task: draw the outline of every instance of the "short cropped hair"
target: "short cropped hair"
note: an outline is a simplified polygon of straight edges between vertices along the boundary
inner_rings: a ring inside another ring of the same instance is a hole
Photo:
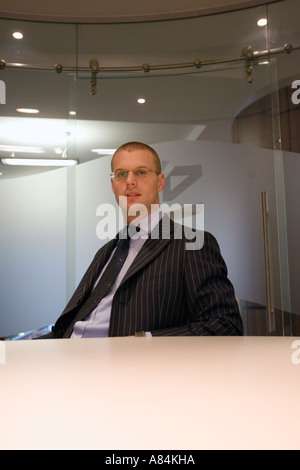
[[[128,142],[120,146],[115,152],[112,158],[111,162],[112,172],[113,170],[113,160],[115,156],[119,151],[124,150],[128,151],[129,152],[136,150],[141,150],[148,151],[153,155],[157,173],[160,174],[161,172],[161,162],[159,156],[155,150],[153,148],[146,144],[139,142],[131,141],[133,142]]]

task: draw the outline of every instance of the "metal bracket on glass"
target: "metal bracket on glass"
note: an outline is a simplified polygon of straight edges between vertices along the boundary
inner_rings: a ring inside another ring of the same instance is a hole
[[[246,60],[246,65],[245,69],[246,71],[248,84],[253,82],[253,65],[255,56],[251,46],[247,46],[247,47],[243,49],[242,54],[245,58]]]
[[[95,95],[97,92],[97,87],[96,89],[97,83],[97,73],[99,69],[99,64],[98,60],[93,58],[94,59],[90,59],[89,65],[92,72],[91,77],[91,88],[90,93],[91,95]]]
[[[56,64],[55,67],[55,69],[57,73],[61,73],[63,70],[63,66],[60,64]]]

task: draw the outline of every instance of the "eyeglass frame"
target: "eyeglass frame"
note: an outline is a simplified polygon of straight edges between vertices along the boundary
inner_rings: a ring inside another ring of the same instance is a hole
[[[144,170],[147,172],[154,173],[158,174],[156,175],[162,174],[156,170],[154,170],[144,167],[140,167],[133,170],[117,170],[121,172],[127,173],[127,175],[123,177],[119,177],[119,179],[116,175],[115,172],[111,172],[110,175],[111,177],[116,179],[116,181],[120,181],[125,180],[128,178],[129,174],[129,172],[133,172],[133,173],[136,178],[140,178],[140,176],[135,175],[136,172],[140,170]],[[143,178],[148,176],[148,174],[146,174]]]

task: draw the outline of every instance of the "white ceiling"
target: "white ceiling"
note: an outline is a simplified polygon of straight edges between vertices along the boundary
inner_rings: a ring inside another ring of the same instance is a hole
[[[257,19],[267,14],[265,6],[258,6],[249,10],[178,20],[141,23],[79,24],[46,23],[0,19],[0,50],[7,63],[30,64],[28,69],[7,67],[0,71],[0,79],[6,83],[6,105],[0,105],[0,145],[27,145],[41,147],[45,157],[53,157],[55,148],[68,148],[68,158],[76,157],[81,163],[99,156],[91,150],[98,148],[115,148],[126,141],[139,140],[149,144],[164,141],[198,139],[231,141],[231,123],[237,113],[251,101],[270,92],[270,78],[268,65],[255,68],[253,84],[248,85],[244,67],[224,67],[219,70],[176,69],[172,75],[138,72],[133,77],[128,73],[119,78],[119,74],[98,74],[97,95],[90,95],[90,72],[84,73],[79,70],[89,66],[90,58],[97,58],[101,67],[121,67],[164,64],[225,59],[240,56],[243,47],[250,45],[256,50],[264,50],[267,46],[266,28],[257,28]],[[143,1],[115,1],[72,2],[72,15],[79,15],[79,9],[96,14],[96,6],[103,6],[102,12],[107,18],[116,12],[124,18],[137,12],[150,18],[154,11],[175,16],[184,2],[186,12],[209,6],[223,8],[227,5],[257,4],[262,2],[222,1]],[[280,28],[284,17],[276,2],[272,7],[272,35],[268,38],[272,47],[278,47],[298,36],[299,22],[293,6],[300,12],[299,1],[290,0],[291,9],[283,9],[290,28]],[[0,0],[0,18],[18,11],[22,15],[33,15],[32,6],[36,5],[36,15],[57,14],[62,19],[70,2],[24,2]],[[1,178],[21,176],[41,170],[37,169],[12,168],[0,166]],[[19,106],[40,108],[40,115],[25,118],[15,111]],[[282,81],[296,73],[293,61],[279,73]],[[10,34],[16,29],[23,29],[24,39],[18,42]],[[54,65],[61,63],[65,70],[60,74],[55,72]],[[146,98],[146,105],[138,105],[136,99],[141,96]],[[76,118],[70,118],[68,112],[75,109],[77,113]],[[0,150],[0,156],[9,156],[10,152]],[[77,73],[66,69],[78,66]],[[112,8],[119,2],[119,10]],[[39,70],[44,66],[53,70]]]

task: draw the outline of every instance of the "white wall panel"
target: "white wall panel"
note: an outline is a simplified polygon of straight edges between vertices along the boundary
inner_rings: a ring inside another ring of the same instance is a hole
[[[22,178],[4,180],[0,182],[0,325],[0,336],[12,335],[25,331],[41,328],[54,322],[65,303],[66,294],[66,169],[60,169]]]

